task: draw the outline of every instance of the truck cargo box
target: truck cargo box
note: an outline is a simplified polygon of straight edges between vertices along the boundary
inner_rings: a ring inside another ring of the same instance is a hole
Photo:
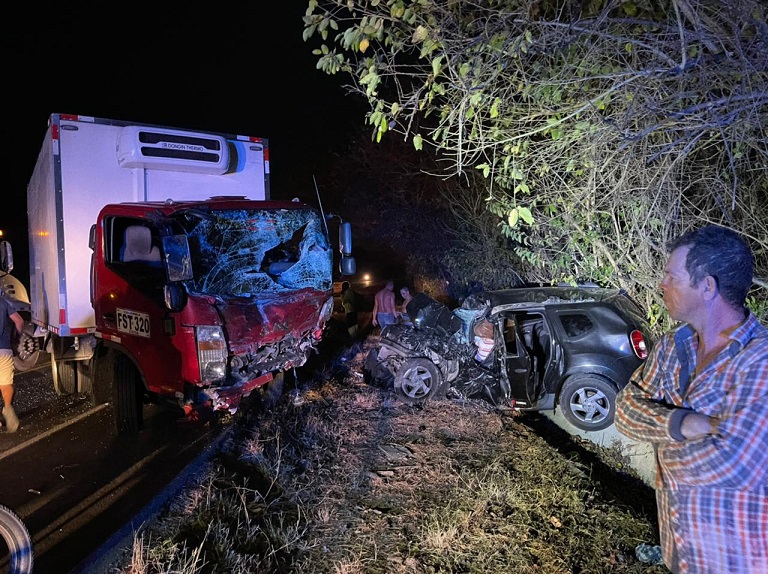
[[[53,114],[28,187],[28,217],[30,229],[30,297],[34,323],[62,336],[84,334],[95,330],[94,314],[90,299],[90,252],[88,248],[90,229],[103,205],[114,203],[177,200],[202,200],[215,196],[239,196],[256,200],[269,199],[269,165],[267,139],[177,129],[73,115]]]

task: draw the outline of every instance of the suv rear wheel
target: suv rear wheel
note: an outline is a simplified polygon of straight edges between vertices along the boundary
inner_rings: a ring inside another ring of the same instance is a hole
[[[617,391],[615,386],[608,380],[598,375],[586,374],[571,377],[563,384],[559,398],[559,405],[566,419],[573,425],[581,430],[590,431],[602,430],[613,424]]]

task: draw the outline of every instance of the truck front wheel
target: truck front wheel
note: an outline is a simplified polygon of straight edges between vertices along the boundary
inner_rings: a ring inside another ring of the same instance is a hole
[[[143,411],[142,394],[139,388],[139,375],[135,367],[129,358],[123,355],[117,355],[114,364],[114,396],[113,404],[117,430],[118,434],[137,434],[143,426]]]

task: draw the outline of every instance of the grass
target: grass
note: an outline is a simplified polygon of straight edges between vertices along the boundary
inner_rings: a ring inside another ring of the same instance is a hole
[[[136,531],[133,544],[112,572],[124,574],[177,573],[240,573],[263,572],[335,574],[532,573],[664,573],[667,569],[642,563],[635,557],[634,548],[641,543],[658,544],[653,492],[614,461],[615,454],[577,442],[566,434],[556,435],[529,418],[497,414],[481,403],[435,401],[418,408],[396,402],[390,390],[367,386],[360,375],[366,348],[356,347],[301,393],[300,402],[286,396],[277,406],[267,411],[256,397],[242,408],[223,447],[207,468],[204,478],[187,487],[160,517]]]

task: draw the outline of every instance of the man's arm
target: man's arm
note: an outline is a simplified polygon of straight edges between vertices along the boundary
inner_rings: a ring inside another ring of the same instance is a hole
[[[21,335],[23,331],[24,321],[18,312],[14,312],[10,314],[11,321],[12,320],[16,327],[18,334]]]
[[[726,488],[749,489],[764,488],[768,480],[768,391],[768,355],[764,355],[762,361],[758,360],[749,365],[740,365],[738,372],[733,374],[728,392],[719,400],[719,408],[723,414],[715,427],[711,418],[709,423],[715,431],[672,443],[674,447],[663,450],[663,463],[676,474],[679,482],[689,485],[708,485]],[[685,435],[687,424],[703,426],[698,431],[704,430],[704,423],[701,414],[688,414],[682,420],[681,431]]]
[[[670,425],[674,416],[680,417],[693,411],[676,407],[669,399],[663,388],[663,373],[672,367],[664,363],[674,351],[670,346],[674,344],[672,337],[666,334],[653,348],[647,361],[634,372],[629,382],[617,395],[614,422],[618,431],[628,437],[638,441],[657,443],[674,441],[670,431]]]

